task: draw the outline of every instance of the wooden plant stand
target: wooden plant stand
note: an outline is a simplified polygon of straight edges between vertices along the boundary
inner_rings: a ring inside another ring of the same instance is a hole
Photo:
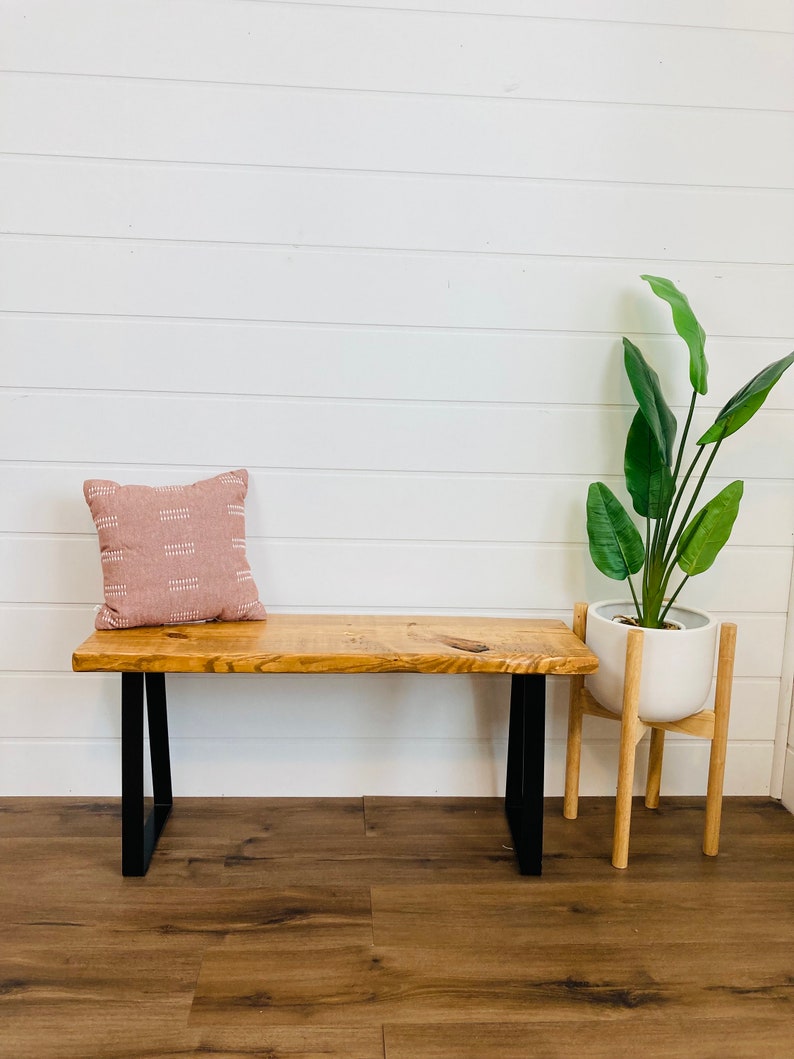
[[[638,715],[638,705],[642,660],[643,630],[639,628],[629,631],[627,639],[623,710],[620,716],[602,706],[584,686],[584,676],[571,676],[564,802],[563,814],[566,819],[577,819],[581,752],[582,719],[585,714],[620,722],[621,726],[612,863],[615,868],[627,868],[636,746],[648,727],[652,730],[644,806],[658,809],[665,733],[671,731],[711,740],[703,847],[703,854],[715,857],[718,852],[724,775],[736,640],[736,624],[723,622],[720,631],[714,710],[705,710],[674,722],[645,721]],[[580,640],[585,641],[587,618],[587,603],[577,603],[574,610],[573,631]]]

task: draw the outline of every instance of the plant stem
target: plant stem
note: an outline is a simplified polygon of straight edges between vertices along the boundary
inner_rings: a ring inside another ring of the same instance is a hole
[[[642,593],[643,605],[646,601],[650,590],[649,570],[650,568],[651,548],[651,520],[646,517],[646,547],[645,562],[643,570],[642,583]],[[638,607],[638,616],[640,616],[640,612]]]
[[[670,609],[691,575],[686,575],[682,580],[674,593],[670,598],[660,616],[660,623],[663,623]]]
[[[640,623],[641,625],[643,621],[643,613],[630,575],[627,580]]]
[[[724,439],[724,435],[715,442],[714,447],[702,472],[686,510],[679,523],[678,529],[674,535],[667,552],[663,559],[663,566],[667,566],[675,556],[677,545],[686,526],[702,489],[712,464]],[[704,450],[705,446],[701,446],[687,474],[687,480],[691,475],[694,467]],[[674,511],[671,515],[671,521]]]
[[[668,509],[657,523],[653,543],[653,549],[655,554],[660,541],[665,542],[680,501],[681,496],[691,476],[702,449],[698,453],[686,474],[679,490],[677,486],[677,481],[680,471],[686,444],[697,401],[697,392],[693,390],[685,423],[679,442],[675,465],[672,471],[672,486],[675,496],[672,508]]]
[[[682,462],[684,450],[695,408],[697,397],[697,392],[693,390],[693,392],[685,425],[680,439],[677,457],[675,467],[673,471],[673,483],[675,484],[680,468]]]
[[[679,506],[685,490],[704,451],[704,446],[700,446],[685,474],[682,482],[676,493],[675,499],[665,521],[664,533],[661,537],[665,542],[669,534],[669,530],[673,523]]]
[[[675,492],[675,498],[666,518],[657,522],[651,551],[648,555],[644,572],[644,601],[646,609],[645,617],[650,618],[655,628],[661,626],[670,604],[660,613],[669,582],[676,564],[675,560],[678,544],[702,489],[723,438],[722,436],[715,444],[701,473],[685,512],[672,536],[672,541],[668,541],[685,490],[705,450],[705,446],[700,446],[689,466],[679,487]],[[676,462],[675,474],[679,474],[684,442],[689,429],[694,402],[694,395]],[[685,582],[676,591],[676,596]],[[661,548],[662,555],[657,554]]]

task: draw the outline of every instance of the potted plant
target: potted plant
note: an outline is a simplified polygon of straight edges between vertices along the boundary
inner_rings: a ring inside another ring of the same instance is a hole
[[[658,376],[632,341],[623,338],[625,370],[638,407],[627,434],[624,465],[626,487],[643,532],[618,498],[602,481],[590,485],[587,498],[587,529],[590,554],[597,569],[610,578],[627,582],[632,599],[592,603],[588,611],[587,642],[600,659],[599,673],[588,678],[589,688],[602,705],[618,713],[621,709],[626,637],[631,625],[645,629],[640,715],[649,720],[676,720],[702,710],[712,682],[717,622],[705,612],[679,605],[676,601],[688,579],[707,570],[729,538],[743,494],[743,481],[733,481],[699,507],[711,467],[725,440],[747,423],[794,360],[794,352],[765,367],[727,401],[710,427],[693,442],[689,440],[698,397],[707,393],[708,366],[704,350],[706,336],[685,295],[668,279],[644,274],[654,294],[669,304],[675,329],[689,349],[689,374],[692,392],[684,427],[677,440],[677,421],[662,392]]]

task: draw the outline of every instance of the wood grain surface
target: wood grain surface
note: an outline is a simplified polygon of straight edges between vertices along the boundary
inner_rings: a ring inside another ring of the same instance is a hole
[[[263,622],[219,623],[96,631],[73,654],[73,668],[77,671],[258,673],[375,673],[390,672],[441,673],[510,673],[569,674],[594,672],[598,660],[562,621],[551,619],[380,615],[274,614]]]
[[[657,812],[635,807],[630,869],[616,872],[609,863],[614,800],[582,798],[578,821],[564,820],[561,799],[549,800],[546,821],[548,861],[542,878],[518,876],[499,799],[186,799],[163,835],[146,878],[123,878],[118,872],[117,800],[0,798],[0,1056],[17,1059],[190,1059],[210,1055],[228,1059],[571,1059],[628,1059],[639,1054],[654,1059],[788,1059],[791,1053],[792,961],[794,937],[794,818],[778,804],[763,798],[725,799],[722,850],[716,859],[699,852],[704,799],[665,799]]]

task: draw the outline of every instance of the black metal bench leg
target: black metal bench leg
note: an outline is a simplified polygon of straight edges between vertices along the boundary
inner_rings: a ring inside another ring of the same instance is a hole
[[[127,876],[141,876],[145,875],[159,836],[171,811],[173,801],[172,792],[164,674],[145,674],[122,672],[122,875]],[[148,722],[154,805],[147,818],[145,814],[144,791],[144,700]]]
[[[540,875],[542,870],[545,719],[545,676],[541,674],[512,675],[508,742],[505,808],[521,875]]]

